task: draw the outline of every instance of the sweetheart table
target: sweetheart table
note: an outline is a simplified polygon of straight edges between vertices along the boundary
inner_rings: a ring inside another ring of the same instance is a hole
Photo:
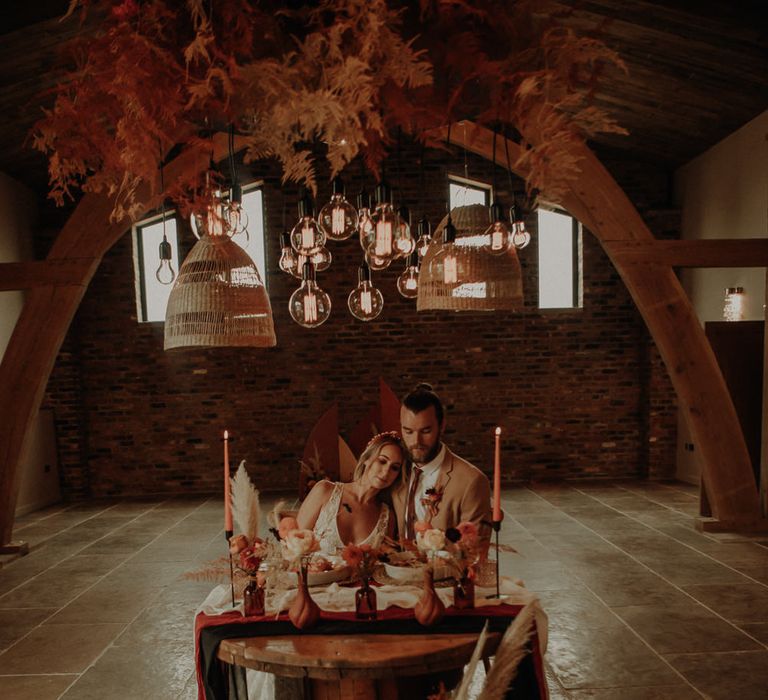
[[[479,634],[487,619],[490,633],[483,656],[493,655],[503,632],[526,602],[536,603],[535,627],[530,652],[522,661],[509,698],[547,699],[542,659],[547,639],[547,619],[532,593],[502,577],[503,602],[490,598],[496,589],[476,588],[476,608],[458,611],[452,607],[452,589],[436,589],[447,607],[444,619],[428,629],[416,623],[412,610],[422,590],[417,586],[377,586],[379,610],[377,621],[356,621],[354,614],[354,587],[329,586],[312,590],[312,597],[322,609],[321,620],[311,630],[295,630],[285,612],[296,592],[288,591],[269,601],[267,615],[247,618],[227,604],[228,586],[218,586],[207,598],[195,620],[196,654],[199,700],[218,700],[254,697],[253,687],[246,688],[244,669],[270,672],[277,676],[300,679],[289,693],[293,697],[320,698],[375,697],[390,699],[425,697],[429,685],[439,676],[455,681],[472,654]]]

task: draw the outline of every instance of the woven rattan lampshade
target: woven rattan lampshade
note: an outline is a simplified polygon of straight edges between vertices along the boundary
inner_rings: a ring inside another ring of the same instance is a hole
[[[170,295],[166,312],[164,346],[166,350],[188,346],[221,347],[271,347],[277,345],[270,302],[257,267],[245,251],[225,235],[209,236],[204,234],[190,252],[180,269],[178,277]]]
[[[456,283],[446,285],[442,261],[444,257],[443,234],[448,217],[446,216],[435,231],[434,238],[422,262],[418,286],[417,310],[445,310],[464,311],[519,310],[523,308],[523,297],[521,269],[515,248],[501,255],[493,255],[483,250],[481,245],[489,239],[484,234],[490,223],[487,207],[480,204],[454,208],[450,214],[457,233],[453,251],[456,261]]]

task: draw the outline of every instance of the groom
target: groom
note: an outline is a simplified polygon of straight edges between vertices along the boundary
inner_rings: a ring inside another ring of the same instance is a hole
[[[400,538],[415,540],[414,524],[418,521],[428,521],[434,527],[444,530],[466,520],[477,525],[481,538],[488,541],[490,537],[491,510],[490,505],[490,487],[488,479],[480,470],[452,452],[441,440],[445,427],[444,407],[440,399],[429,384],[421,383],[403,399],[400,413],[401,433],[413,465],[402,486],[392,493]]]

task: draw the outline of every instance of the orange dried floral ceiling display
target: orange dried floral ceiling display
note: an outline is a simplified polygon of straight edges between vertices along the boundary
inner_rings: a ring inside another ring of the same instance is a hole
[[[310,3],[186,0],[72,0],[69,11],[102,18],[96,28],[69,45],[65,56],[72,66],[67,80],[57,86],[55,104],[34,127],[34,146],[48,155],[52,197],[60,203],[80,190],[116,195],[115,218],[133,214],[137,184],[147,180],[158,191],[160,157],[178,146],[198,150],[201,160],[210,158],[212,133],[234,127],[245,147],[245,161],[275,157],[282,166],[284,178],[316,189],[314,159],[322,142],[333,176],[360,153],[375,173],[397,129],[428,143],[430,129],[466,118],[495,127],[521,141],[530,187],[553,192],[579,172],[568,145],[602,131],[623,132],[608,114],[590,104],[590,96],[607,62],[624,67],[619,57],[598,41],[580,37],[558,24],[558,10],[546,3],[529,0],[422,0],[419,4],[381,0],[325,0]],[[174,182],[167,193],[187,208],[203,195],[205,181],[190,174]]]

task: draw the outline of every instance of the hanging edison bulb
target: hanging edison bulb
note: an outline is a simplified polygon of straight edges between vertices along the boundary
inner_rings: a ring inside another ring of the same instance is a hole
[[[511,241],[513,246],[517,249],[523,249],[530,243],[531,237],[530,233],[525,228],[525,223],[521,214],[517,212],[516,206],[512,206],[510,209],[510,219],[513,228]]]
[[[348,307],[353,316],[362,321],[370,321],[376,318],[381,312],[383,308],[383,297],[380,291],[371,283],[371,274],[370,269],[367,263],[363,262],[360,267],[358,273],[359,284],[349,295],[348,300]]]
[[[511,237],[510,229],[507,223],[504,219],[503,207],[497,202],[490,207],[490,214],[491,224],[485,232],[486,241],[483,245],[483,250],[492,254],[497,255],[505,253],[511,244]]]
[[[314,217],[314,209],[309,195],[305,194],[300,200],[298,205],[299,213],[299,219],[297,223],[291,231],[291,244],[295,251],[307,257],[311,257],[324,245],[326,237],[319,227]]]
[[[330,267],[332,260],[332,256],[330,251],[325,246],[321,246],[310,258],[316,272],[321,272],[326,270]]]
[[[358,195],[357,199],[358,211],[358,228],[360,240],[360,244],[364,252],[367,252],[368,248],[373,241],[375,231],[371,215],[371,201],[369,193],[363,188]]]
[[[398,211],[398,222],[395,228],[394,247],[397,257],[407,257],[412,253],[415,248],[415,242],[411,235],[410,216],[410,210],[405,206],[401,206]]]
[[[338,241],[350,238],[358,229],[358,214],[354,207],[346,200],[342,181],[339,177],[333,179],[331,200],[321,209],[318,218],[318,225],[329,239]]]
[[[316,284],[314,267],[311,262],[305,262],[302,271],[302,285],[294,291],[289,300],[289,312],[294,321],[303,327],[314,328],[322,324],[328,319],[331,309],[331,301],[329,295]]]
[[[230,231],[229,226],[225,212],[225,203],[223,197],[223,193],[219,190],[215,190],[211,192],[211,199],[204,213],[193,212],[190,217],[191,228],[195,236],[199,239],[204,235],[208,235],[213,237],[223,235],[230,235]]]
[[[432,239],[431,226],[426,218],[422,217],[417,224],[417,234],[416,249],[420,258],[423,258],[426,254]]]
[[[456,236],[456,229],[449,214],[443,233],[443,242],[439,249],[430,262],[431,277],[441,280],[443,284],[449,287],[457,285],[459,281],[459,264],[457,248],[455,244]]]
[[[223,207],[223,216],[231,237],[240,237],[235,240],[242,248],[246,249],[250,241],[248,226],[249,220],[246,212],[242,205],[242,187],[238,184],[234,184],[231,189],[229,200],[224,202]]]
[[[380,261],[387,260],[389,264],[398,255],[394,245],[395,231],[399,223],[399,218],[391,203],[391,193],[386,183],[380,183],[377,187],[377,206],[371,218],[373,223],[374,229],[373,239],[368,246],[366,252]]]
[[[298,262],[299,256],[291,245],[290,233],[285,231],[280,235],[281,247],[281,256],[279,262],[279,267],[282,271],[295,277],[300,275]]]
[[[419,254],[415,249],[409,256],[404,272],[398,278],[397,283],[397,287],[400,294],[406,298],[416,298],[418,294],[419,260]]]
[[[172,258],[172,250],[171,245],[168,241],[164,230],[163,232],[163,239],[159,245],[159,255],[160,263],[156,271],[156,278],[161,284],[168,285],[172,284],[176,277],[176,273],[171,264]],[[163,228],[165,225],[165,220],[163,217]]]

